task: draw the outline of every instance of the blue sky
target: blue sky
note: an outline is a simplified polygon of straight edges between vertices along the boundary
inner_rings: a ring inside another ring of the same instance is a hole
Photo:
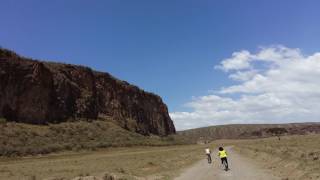
[[[234,85],[235,81],[229,78],[225,72],[214,67],[237,51],[248,50],[254,53],[262,46],[281,45],[291,48],[299,48],[304,54],[311,54],[319,50],[320,44],[319,1],[313,0],[303,1],[299,0],[245,0],[241,1],[227,0],[216,1],[212,0],[121,0],[70,0],[66,1],[62,0],[49,1],[39,0],[1,0],[0,46],[13,50],[22,55],[38,59],[58,61],[69,63],[86,65],[94,69],[109,72],[115,76],[161,96],[169,107],[170,112],[193,111],[186,104],[196,97],[208,95],[211,91]],[[229,94],[230,97],[239,95]]]

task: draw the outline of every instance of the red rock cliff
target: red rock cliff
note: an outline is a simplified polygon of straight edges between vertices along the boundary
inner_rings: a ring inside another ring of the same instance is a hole
[[[114,121],[122,127],[145,135],[151,134],[162,135],[166,135],[175,133],[175,128],[168,114],[167,106],[164,104],[159,96],[144,91],[135,86],[131,85],[126,82],[118,80],[107,73],[97,72],[85,67],[66,64],[43,62],[33,60],[21,57],[10,51],[0,49],[0,117],[4,117],[9,121],[14,121],[26,123],[37,124],[57,123],[67,121],[71,121],[79,119],[88,119],[92,120],[97,119],[110,120]]]

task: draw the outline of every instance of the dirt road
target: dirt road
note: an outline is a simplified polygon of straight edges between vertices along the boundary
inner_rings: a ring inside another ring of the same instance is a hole
[[[211,179],[220,180],[280,180],[280,178],[273,176],[270,171],[259,168],[255,163],[250,160],[243,157],[233,151],[232,148],[226,148],[229,155],[228,158],[230,169],[228,172],[224,171],[220,161],[217,156],[217,152],[213,152],[212,156],[213,160],[213,164],[208,164],[206,159],[202,160],[184,172],[177,178],[174,180],[213,180]]]

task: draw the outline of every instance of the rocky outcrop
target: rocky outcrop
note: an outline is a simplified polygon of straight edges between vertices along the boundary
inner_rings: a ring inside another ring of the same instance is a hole
[[[166,135],[175,133],[175,128],[168,114],[167,106],[164,104],[159,96],[144,91],[135,86],[128,84],[127,82],[118,80],[107,73],[98,72],[94,71],[87,67],[56,63],[42,62],[21,57],[8,50],[0,49],[0,117],[3,117],[10,121],[38,124],[56,123],[81,119],[93,120],[98,119],[113,121],[126,129],[146,135],[151,134],[162,135]]]

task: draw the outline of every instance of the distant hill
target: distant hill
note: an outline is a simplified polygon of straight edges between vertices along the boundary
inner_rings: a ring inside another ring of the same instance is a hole
[[[159,96],[145,91],[124,81],[119,80],[107,73],[103,72],[98,72],[86,67],[76,65],[48,62],[40,61],[20,56],[13,52],[5,49],[0,49],[0,118],[4,118],[9,122],[14,122],[43,125],[84,120],[90,121],[99,120],[113,122],[126,130],[144,135],[156,135],[165,136],[175,133],[175,127],[168,113],[167,107]]]
[[[272,136],[281,135],[304,134],[311,133],[320,133],[320,123],[292,123],[288,124],[241,124],[223,125],[206,127],[193,129],[182,131],[178,131],[177,134],[180,135],[193,142],[202,141],[210,141],[218,139],[232,139],[253,138],[268,137]]]

